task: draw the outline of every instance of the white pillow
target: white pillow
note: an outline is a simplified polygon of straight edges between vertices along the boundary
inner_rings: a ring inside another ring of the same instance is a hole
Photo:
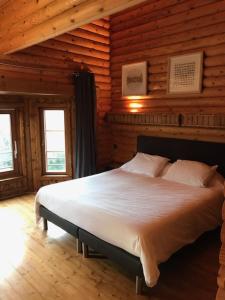
[[[166,165],[168,163],[169,159],[164,157],[142,153],[138,152],[134,158],[128,162],[121,166],[121,169],[129,172],[146,175],[152,177],[156,177],[162,170]]]
[[[209,166],[206,164],[201,162],[185,160],[177,160],[176,162],[172,164],[172,165],[167,172],[163,177],[163,179],[164,179],[177,182],[182,183],[193,186],[200,187],[205,187],[214,174],[215,174],[217,166]]]

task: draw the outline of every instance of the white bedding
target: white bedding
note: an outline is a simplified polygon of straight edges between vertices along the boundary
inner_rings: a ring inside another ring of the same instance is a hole
[[[213,229],[221,223],[221,214],[223,198],[223,186],[219,180],[215,180],[209,188],[198,188],[165,180],[159,177],[153,178],[124,171],[119,168],[105,173],[42,187],[36,195],[36,214],[39,219],[38,210],[40,203],[54,213],[108,242],[123,249],[140,258],[143,268],[146,284],[151,287],[156,284],[159,276],[158,264],[166,260],[181,247],[196,240],[203,232]]]

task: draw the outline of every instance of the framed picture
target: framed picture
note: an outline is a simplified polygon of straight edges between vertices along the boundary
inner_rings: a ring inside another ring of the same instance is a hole
[[[147,62],[142,62],[138,63],[130,64],[122,66],[122,96],[135,96],[146,95],[147,93]]]
[[[186,55],[176,56],[169,58],[168,69],[167,90],[169,94],[195,93],[200,93],[202,89],[202,77],[203,55],[202,51],[197,53],[189,54]]]

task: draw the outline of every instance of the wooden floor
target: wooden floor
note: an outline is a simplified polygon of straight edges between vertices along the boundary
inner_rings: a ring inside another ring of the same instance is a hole
[[[216,279],[218,267],[219,239],[218,231],[205,236],[193,245],[180,251],[165,264],[161,267],[161,275],[158,285],[152,289],[145,289],[144,296],[136,296],[134,278],[130,277],[125,271],[120,269],[107,259],[83,259],[75,250],[75,241],[71,236],[51,224],[47,234],[35,225],[35,221],[33,205],[35,198],[31,195],[0,201],[0,300],[10,299],[15,300],[37,300],[41,299],[86,300],[98,299],[111,300],[115,299],[128,300],[136,299],[169,300],[211,300],[215,298],[216,288]]]

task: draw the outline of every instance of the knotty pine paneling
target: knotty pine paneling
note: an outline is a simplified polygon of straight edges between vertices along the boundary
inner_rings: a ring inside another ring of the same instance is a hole
[[[221,238],[222,244],[219,257],[220,266],[218,274],[217,281],[219,288],[217,294],[216,300],[221,300],[225,299],[225,204],[224,202],[223,208],[222,215],[224,223],[223,222],[221,233]]]
[[[219,258],[220,266],[218,274],[217,281],[219,288],[217,293],[216,300],[223,300],[225,296],[225,205],[224,203],[222,213],[224,224],[223,222],[221,233],[221,238],[222,244]]]
[[[74,106],[72,102],[70,97],[60,96],[32,96],[30,99],[28,96],[24,96],[24,99],[27,103],[29,111],[30,121],[29,119],[30,132],[31,154],[32,167],[33,183],[33,190],[36,191],[42,186],[49,184],[68,180],[73,178],[73,154],[74,152],[72,140],[74,135],[74,125],[73,121],[74,117]],[[65,115],[65,129],[71,128],[71,130],[65,130],[66,146],[66,151],[67,171],[66,175],[50,175],[44,174],[43,169],[44,169],[42,157],[43,153],[43,143],[42,141],[43,135],[41,131],[41,120],[40,116],[42,110],[47,108],[48,109],[55,108],[60,109],[64,109]]]
[[[149,0],[135,7],[112,16],[110,20],[111,40],[111,67],[112,89],[112,113],[129,113],[134,109],[139,113],[167,112],[178,113],[205,113],[213,114],[225,112],[225,10],[225,1],[201,0],[197,1],[191,0]],[[127,125],[121,124],[112,124],[113,144],[113,162],[120,163],[131,158],[136,150],[136,138],[138,134],[181,137],[190,139],[211,140],[224,142],[224,130],[197,128],[180,128],[160,126]],[[177,55],[196,52],[204,51],[203,89],[201,94],[183,95],[167,95],[167,81],[168,57]],[[148,96],[140,99],[129,99],[121,97],[121,69],[124,64],[134,63],[141,61],[148,61]],[[136,108],[130,106],[138,104]]]
[[[0,95],[0,109],[16,109],[18,117],[18,139],[19,157],[21,158],[19,166],[19,177],[9,178],[6,180],[0,180],[0,200],[6,198],[12,197],[18,195],[20,195],[32,190],[32,173],[28,165],[28,161],[30,161],[29,157],[31,156],[29,138],[29,121],[27,117],[26,110],[26,104],[24,100],[21,96],[4,95]]]
[[[105,120],[105,115],[111,108],[111,92],[110,63],[110,58],[109,21],[107,17],[60,36],[11,55],[0,55],[0,94],[10,93],[29,94],[74,96],[74,87],[72,77],[73,72],[83,69],[87,69],[95,74],[97,89],[97,143],[98,147],[97,156],[98,168],[103,169],[111,160],[111,145],[109,137],[110,133],[110,129]]]
[[[15,109],[18,113],[18,122],[19,132],[18,137],[19,143],[18,143],[20,162],[20,171],[18,176],[0,180],[0,200],[29,192],[36,191],[42,186],[44,185],[71,179],[73,175],[72,155],[73,151],[72,143],[72,139],[74,128],[72,121],[74,117],[74,107],[72,104],[71,97],[59,95],[50,96],[31,95],[0,95],[0,109]],[[67,174],[65,175],[47,175],[43,174],[42,157],[42,148],[40,116],[41,109],[45,109],[46,108],[61,108],[65,109],[66,117],[66,128],[73,128],[69,131],[66,131],[67,141],[67,145],[68,147],[66,151],[68,165]]]

